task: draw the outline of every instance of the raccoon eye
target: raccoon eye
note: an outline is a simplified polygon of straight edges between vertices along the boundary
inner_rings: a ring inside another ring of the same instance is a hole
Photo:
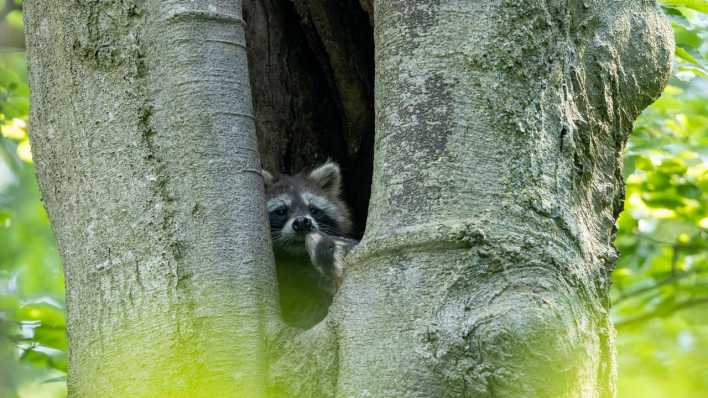
[[[279,216],[285,216],[287,212],[287,210],[285,206],[281,206],[274,210],[274,213]]]
[[[309,211],[310,209],[310,212],[313,216],[318,215],[321,211],[320,209],[314,206],[310,206]]]

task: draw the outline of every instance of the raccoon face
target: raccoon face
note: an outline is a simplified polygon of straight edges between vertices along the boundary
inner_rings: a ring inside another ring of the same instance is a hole
[[[276,251],[283,251],[292,254],[306,255],[305,238],[310,232],[320,232],[334,236],[345,236],[350,232],[351,224],[349,212],[346,206],[339,197],[341,188],[341,174],[338,165],[332,162],[328,162],[306,174],[301,173],[293,176],[283,175],[274,178],[270,173],[263,171],[268,214],[273,244]]]

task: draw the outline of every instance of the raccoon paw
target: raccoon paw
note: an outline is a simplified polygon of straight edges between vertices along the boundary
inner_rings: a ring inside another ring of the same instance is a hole
[[[332,236],[318,232],[314,232],[307,235],[306,240],[306,248],[312,264],[315,268],[326,280],[333,290],[337,290],[340,286],[343,278],[344,270],[344,257],[358,242],[345,238]]]

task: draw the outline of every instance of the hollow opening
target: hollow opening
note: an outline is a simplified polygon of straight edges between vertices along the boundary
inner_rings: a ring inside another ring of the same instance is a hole
[[[243,4],[247,30],[249,65],[262,167],[272,172],[292,175],[317,166],[329,159],[340,164],[343,180],[342,198],[351,209],[354,227],[350,238],[361,239],[366,223],[373,168],[374,122],[374,53],[373,32],[369,16],[358,0],[331,1],[317,0],[286,2],[278,0],[245,0]],[[309,328],[325,317],[333,297],[318,286],[318,273],[301,259],[276,254],[276,258],[281,309],[284,321],[292,326]]]

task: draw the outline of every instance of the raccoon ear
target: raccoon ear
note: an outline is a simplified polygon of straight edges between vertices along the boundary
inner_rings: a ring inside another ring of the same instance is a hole
[[[335,163],[328,160],[327,162],[310,172],[308,178],[314,182],[327,192],[333,195],[337,196],[340,194],[341,186],[341,174],[339,166]]]
[[[261,174],[263,178],[265,187],[269,187],[274,182],[274,178],[272,174],[267,171],[263,169],[261,170]]]

